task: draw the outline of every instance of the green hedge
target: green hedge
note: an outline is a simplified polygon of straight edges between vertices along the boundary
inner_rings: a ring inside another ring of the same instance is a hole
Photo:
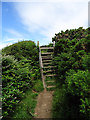
[[[89,98],[89,90],[90,70],[90,47],[89,49],[90,43],[90,36],[88,33],[90,32],[90,28],[84,29],[81,27],[77,29],[67,30],[65,32],[61,31],[61,33],[56,34],[54,38],[52,39],[56,41],[56,43],[54,51],[54,57],[53,64],[57,66],[56,67],[57,80],[60,84],[64,85],[66,93],[71,95],[67,97],[73,96],[75,98],[75,101],[78,101],[79,98],[80,102],[78,102],[79,107],[79,111],[80,113],[81,114],[87,118],[89,118],[86,116],[89,116],[89,109],[90,105]],[[77,96],[76,99],[74,96]],[[59,89],[59,86],[58,87]]]
[[[3,117],[7,117],[8,116],[13,112],[15,107],[21,100],[24,96],[27,89],[32,88],[33,88],[37,80],[40,79],[40,71],[38,57],[38,50],[34,42],[30,41],[24,41],[17,43],[7,47],[2,50],[2,82],[3,86],[2,90],[3,100],[2,98]]]
[[[17,60],[20,60],[24,57],[28,59],[32,59],[34,62],[35,60],[38,61],[38,51],[36,46],[34,42],[32,41],[22,41],[17,43],[16,43],[12,45],[8,46],[3,49],[2,50],[2,54],[10,55],[14,55]]]

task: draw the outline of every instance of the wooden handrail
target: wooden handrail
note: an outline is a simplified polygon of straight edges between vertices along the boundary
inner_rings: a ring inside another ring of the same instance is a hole
[[[42,61],[41,52],[40,45],[39,47],[39,62],[40,66],[41,76],[43,84],[44,89],[46,89],[45,80],[45,76],[43,74],[43,65]]]
[[[41,50],[39,45],[39,58],[40,64],[40,68],[43,68],[42,59],[41,54]]]

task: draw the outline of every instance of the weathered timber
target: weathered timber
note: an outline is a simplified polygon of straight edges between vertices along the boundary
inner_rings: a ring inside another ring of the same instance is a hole
[[[47,88],[57,87],[54,85],[52,86],[47,86]]]
[[[53,51],[54,47],[40,47],[41,50],[52,49]]]
[[[50,73],[56,71],[54,70],[50,70],[46,71],[43,71],[43,73]]]
[[[45,53],[41,53],[41,55],[49,55],[54,54],[52,52],[49,52]]]
[[[46,81],[49,82],[54,83],[56,81]]]
[[[46,67],[46,66],[42,68],[55,68],[55,66],[48,66]]]
[[[47,77],[51,77],[56,76],[56,74],[53,74],[49,75],[44,75]]]
[[[47,65],[51,65],[53,63],[44,63],[42,64],[46,66]]]
[[[53,47],[41,46],[39,48],[39,59],[40,63],[41,73],[43,85],[45,90],[47,89],[48,90],[54,90],[52,89],[57,86],[54,86],[54,83],[55,81],[54,80],[50,81],[50,79],[47,83],[47,78],[45,77],[51,77],[56,76],[54,72],[56,70],[52,70],[56,67],[52,65],[53,55],[53,50],[55,46],[55,40],[53,43]],[[39,45],[39,43],[36,44]],[[44,51],[45,49],[45,53]],[[46,82],[45,80],[46,78]],[[47,51],[49,52],[46,52]]]
[[[52,60],[43,60],[43,63],[52,62]]]
[[[42,60],[51,60],[53,58],[51,56],[45,57],[47,56],[42,56]]]

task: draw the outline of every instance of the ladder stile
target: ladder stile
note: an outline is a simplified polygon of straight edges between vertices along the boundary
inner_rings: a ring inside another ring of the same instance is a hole
[[[47,91],[50,87],[50,91],[52,88],[52,91],[54,87],[55,88],[53,85],[54,83],[54,81],[52,78],[51,81],[50,80],[47,82],[45,82],[48,77],[49,79],[54,77],[56,76],[55,71],[55,65],[54,67],[52,63],[53,55],[53,50],[55,46],[55,42],[53,42],[53,47],[41,46],[39,46],[39,61],[40,65],[41,73],[42,80],[44,89],[46,89],[47,87]],[[50,86],[48,87],[48,85],[51,85],[51,88]]]

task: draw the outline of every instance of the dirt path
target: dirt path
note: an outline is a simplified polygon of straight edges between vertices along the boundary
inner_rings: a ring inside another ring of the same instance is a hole
[[[35,109],[35,115],[36,115],[38,116],[34,118],[52,118],[51,114],[52,106],[52,105],[53,91],[48,91],[44,90],[44,91],[40,93],[37,99],[37,105]]]

